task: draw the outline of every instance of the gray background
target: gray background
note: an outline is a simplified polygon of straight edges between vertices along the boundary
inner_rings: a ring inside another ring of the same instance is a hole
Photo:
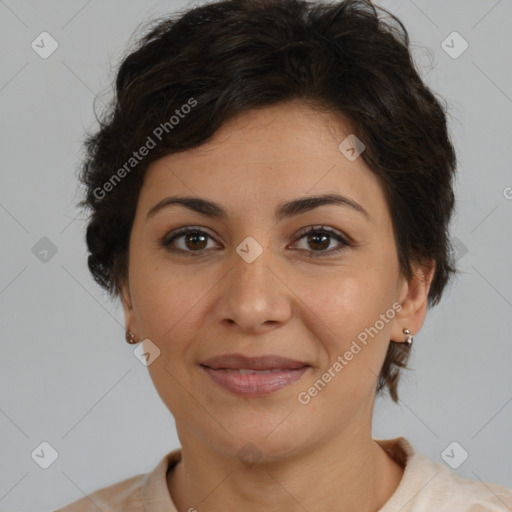
[[[0,511],[42,511],[57,508],[99,488],[152,469],[165,453],[179,445],[173,419],[154,389],[147,370],[124,341],[122,312],[119,306],[110,302],[87,272],[83,220],[75,205],[81,194],[76,177],[84,131],[94,127],[93,100],[97,93],[104,100],[118,63],[139,24],[187,4],[180,1],[154,2],[132,1],[0,1],[0,55],[1,261],[0,286],[2,354],[1,361],[0,416],[2,460],[0,479]],[[512,419],[512,275],[510,271],[512,236],[511,112],[512,108],[510,36],[511,1],[394,0],[381,3],[399,16],[410,32],[416,60],[427,83],[449,102],[450,128],[458,154],[457,212],[451,233],[457,238],[459,277],[447,291],[442,303],[430,311],[425,326],[415,339],[411,364],[414,370],[403,375],[400,405],[394,405],[389,398],[377,400],[374,421],[374,438],[407,437],[419,452],[444,465],[441,453],[454,440],[468,451],[470,457],[455,471],[463,476],[512,487],[512,445],[510,438]],[[54,54],[43,60],[30,46],[43,30],[49,32],[59,45]],[[42,469],[30,455],[45,440],[58,452],[58,459],[47,469]],[[469,43],[469,48],[455,60],[440,45],[455,30]],[[39,240],[46,236],[57,248],[56,254],[41,252],[49,242]]]

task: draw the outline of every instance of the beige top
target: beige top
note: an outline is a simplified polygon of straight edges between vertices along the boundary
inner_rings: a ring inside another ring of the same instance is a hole
[[[393,495],[379,512],[512,512],[512,490],[498,485],[460,477],[446,466],[435,462],[415,452],[410,443],[403,436],[388,440],[375,440],[394,459],[406,468],[401,481]],[[178,512],[167,487],[166,473],[181,459],[181,448],[168,453],[150,473],[137,475],[96,491],[54,512],[98,512],[98,510],[112,512]]]

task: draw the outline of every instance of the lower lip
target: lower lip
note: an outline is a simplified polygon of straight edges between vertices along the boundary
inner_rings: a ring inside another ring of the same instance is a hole
[[[273,393],[298,381],[310,367],[305,367],[297,369],[282,370],[278,372],[264,373],[256,373],[243,375],[236,371],[222,370],[217,370],[202,366],[200,367],[209,375],[211,379],[224,388],[238,395],[255,397],[262,396]]]

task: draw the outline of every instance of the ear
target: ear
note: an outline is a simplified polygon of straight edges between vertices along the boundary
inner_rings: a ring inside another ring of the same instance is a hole
[[[121,300],[123,308],[124,313],[126,330],[130,330],[134,335],[135,339],[139,339],[138,332],[138,328],[136,320],[134,308],[129,286],[127,283],[126,283],[121,286]]]
[[[431,260],[430,264],[418,265],[413,265],[413,277],[409,280],[403,277],[399,286],[399,291],[398,300],[402,307],[395,316],[391,330],[391,340],[398,342],[403,342],[407,339],[402,329],[407,328],[413,336],[420,330],[423,325],[426,315],[428,304],[428,295],[430,287],[435,271],[435,261]]]

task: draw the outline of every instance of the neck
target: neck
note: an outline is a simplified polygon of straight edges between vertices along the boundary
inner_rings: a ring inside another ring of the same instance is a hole
[[[312,510],[323,512],[338,510],[346,512],[377,512],[389,499],[398,487],[404,471],[365,431],[365,436],[354,433],[313,447],[309,450],[282,460],[258,462],[250,466],[214,451],[196,440],[192,443],[182,442],[182,460],[167,476],[168,487],[173,500],[180,512],[191,510],[215,512],[230,510],[285,512]]]

